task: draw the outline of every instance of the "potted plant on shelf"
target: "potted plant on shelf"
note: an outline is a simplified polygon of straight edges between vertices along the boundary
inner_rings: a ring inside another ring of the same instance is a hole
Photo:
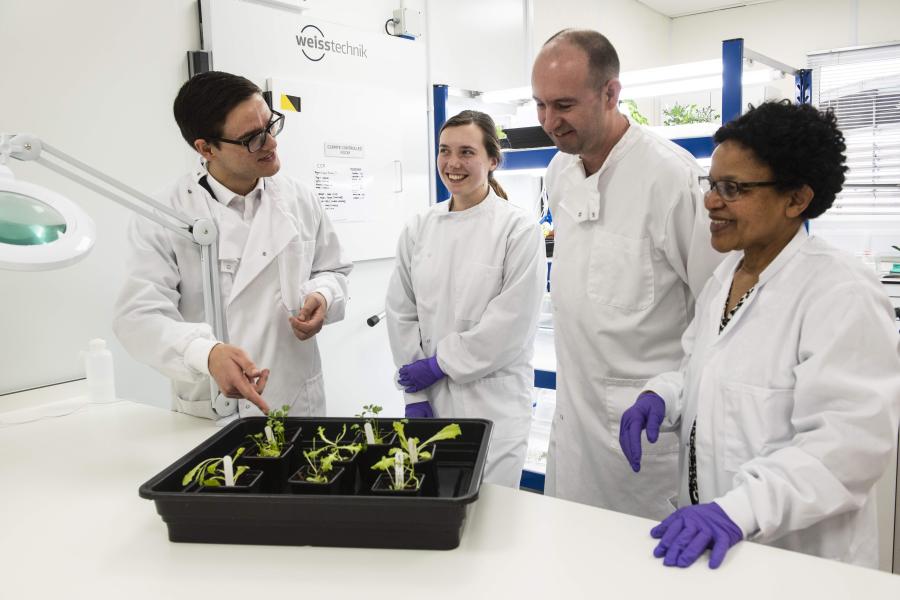
[[[262,478],[262,472],[258,470],[251,470],[249,466],[243,465],[233,468],[234,462],[244,453],[244,447],[238,448],[233,456],[216,457],[203,460],[186,473],[182,480],[182,484],[186,491],[217,492],[235,492],[252,493],[259,489]]]
[[[335,461],[338,455],[333,451],[326,451],[325,447],[313,448],[303,451],[303,456],[306,462],[288,481],[291,493],[300,494],[337,494],[341,492],[341,482],[345,472],[344,468],[335,466]]]
[[[274,409],[269,412],[263,432],[248,435],[247,450],[244,460],[251,468],[262,470],[265,474],[262,489],[263,493],[275,493],[282,492],[290,475],[296,468],[294,445],[286,437],[285,421],[289,408],[287,404],[280,409]]]

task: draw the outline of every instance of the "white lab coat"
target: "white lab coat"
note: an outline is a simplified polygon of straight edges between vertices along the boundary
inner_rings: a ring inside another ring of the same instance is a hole
[[[879,550],[874,485],[884,471],[896,442],[900,401],[900,355],[892,305],[874,274],[856,260],[801,230],[761,274],[753,291],[720,335],[718,329],[732,277],[743,253],[734,252],[720,265],[698,299],[696,317],[683,338],[686,358],[681,370],[654,377],[647,385],[666,399],[666,427],[680,427],[682,443],[679,505],[688,505],[687,452],[690,429],[695,417],[698,490],[701,502],[716,501],[750,539],[783,548],[876,568]]]
[[[438,363],[447,376],[421,392],[404,395],[407,403],[430,401],[437,418],[484,418],[493,421],[493,430],[484,477],[485,481],[518,488],[525,457],[531,416],[533,377],[531,361],[539,307],[546,281],[546,260],[541,232],[537,220],[491,192],[481,203],[465,211],[449,212],[450,201],[441,203],[412,219],[400,236],[395,271],[391,279],[386,300],[387,325],[394,361],[397,367],[437,354]]]
[[[290,329],[288,307],[296,310],[310,292],[321,291],[328,301],[326,323],[342,320],[347,297],[347,276],[353,265],[345,259],[333,228],[315,196],[300,182],[281,174],[265,179],[259,206],[242,247],[242,236],[234,234],[234,219],[229,208],[215,200],[197,181],[207,173],[201,167],[180,179],[160,200],[191,218],[212,218],[220,232],[218,265],[224,277],[233,277],[231,295],[222,299],[229,342],[243,349],[258,367],[272,370],[263,397],[271,407],[291,406],[290,415],[325,415],[324,383],[316,338],[300,342]],[[216,342],[205,320],[199,247],[142,217],[135,217],[129,228],[130,253],[127,278],[115,307],[114,329],[122,345],[136,358],[173,379],[174,410],[213,419],[218,417],[211,409],[209,378],[185,363],[185,350],[194,339],[201,338]],[[247,400],[238,402],[240,416],[262,414]]]
[[[586,178],[581,160],[577,156],[558,153],[549,166],[545,180],[555,227],[555,244],[551,281],[557,364],[557,408],[552,424],[545,494],[648,518],[664,518],[672,509],[667,499],[675,495],[677,480],[677,440],[674,433],[662,434],[658,442],[645,450],[640,474],[633,473],[618,444],[620,416],[633,402],[650,376],[679,367],[682,356],[680,338],[693,316],[694,299],[722,257],[709,244],[709,224],[697,178],[703,172],[688,152],[640,127],[631,125],[596,174]]]

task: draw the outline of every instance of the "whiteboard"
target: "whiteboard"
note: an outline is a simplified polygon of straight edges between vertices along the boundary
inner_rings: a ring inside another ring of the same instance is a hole
[[[285,115],[285,128],[277,139],[283,173],[292,175],[314,190],[336,228],[340,240],[352,261],[393,257],[399,232],[410,217],[428,207],[428,98],[425,43],[357,29],[242,0],[202,0],[201,5],[204,49],[212,51],[212,68],[245,76],[272,94],[272,107]]]

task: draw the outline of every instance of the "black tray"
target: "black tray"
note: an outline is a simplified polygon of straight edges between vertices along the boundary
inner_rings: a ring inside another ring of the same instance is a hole
[[[179,459],[140,487],[140,497],[154,501],[158,512],[167,526],[170,541],[216,543],[426,549],[450,549],[458,547],[469,504],[477,501],[493,423],[482,419],[412,419],[405,426],[406,435],[425,440],[449,423],[459,423],[462,433],[458,438],[439,442],[437,465],[440,486],[437,497],[389,497],[368,495],[358,488],[355,495],[296,495],[288,493],[226,494],[201,494],[182,491],[182,476],[199,461],[233,451],[249,434],[261,431],[265,424],[265,417],[249,417],[233,422]],[[302,427],[300,442],[314,436],[319,425],[362,423],[358,419],[288,417],[285,425]],[[378,423],[390,425],[391,419],[381,419]]]

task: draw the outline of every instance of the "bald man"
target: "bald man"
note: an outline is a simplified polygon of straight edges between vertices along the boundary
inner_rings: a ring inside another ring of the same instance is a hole
[[[619,111],[619,60],[613,45],[596,30],[563,30],[549,39],[538,54],[532,71],[532,86],[541,125],[560,151],[549,164],[545,180],[555,227],[554,263],[551,279],[557,361],[557,411],[552,425],[545,492],[553,496],[658,520],[672,512],[678,473],[678,440],[674,432],[662,432],[655,444],[645,445],[639,473],[634,473],[619,448],[619,423],[623,412],[632,405],[650,376],[678,368],[683,356],[680,338],[692,318],[695,298],[722,257],[710,245],[709,221],[697,179],[703,172],[691,155],[677,145],[630,122]]]

